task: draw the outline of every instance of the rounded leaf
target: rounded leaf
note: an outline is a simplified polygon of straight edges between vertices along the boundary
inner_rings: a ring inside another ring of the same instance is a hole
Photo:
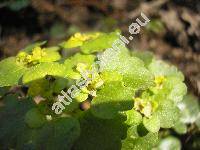
[[[159,116],[154,115],[149,118],[144,117],[143,119],[143,123],[146,129],[149,131],[154,133],[159,131],[160,127],[160,121],[158,117]]]
[[[34,108],[30,110],[26,113],[25,117],[25,121],[30,128],[37,128],[43,126],[46,121],[46,120],[45,116],[41,114],[39,110],[36,108]]]

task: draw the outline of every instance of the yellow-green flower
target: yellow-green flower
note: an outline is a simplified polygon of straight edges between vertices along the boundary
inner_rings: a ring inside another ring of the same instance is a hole
[[[70,39],[65,42],[62,43],[62,46],[65,48],[73,48],[83,45],[83,41],[84,42],[88,40],[94,39],[100,36],[101,34],[100,32],[96,32],[94,33],[87,33],[83,34],[79,33],[75,33],[71,38],[70,36]]]
[[[97,70],[92,70],[92,67],[91,67],[86,64],[82,63],[78,63],[76,67],[77,72],[84,78],[87,82],[86,86],[81,89],[82,92],[86,94],[90,95],[94,97],[96,97],[96,93],[97,89],[103,85],[104,83],[104,82],[101,77],[99,73],[97,72],[95,71]]]
[[[73,34],[75,35],[70,38],[72,40],[74,40],[77,41],[75,40],[84,41],[91,39],[97,38],[100,34],[98,31],[97,33],[85,34],[77,33]]]
[[[32,55],[35,60],[39,60],[40,59],[44,56],[46,55],[46,54],[42,48],[40,47],[35,47],[32,52]]]
[[[134,109],[138,111],[144,115],[144,116],[149,118],[155,110],[157,107],[157,103],[154,101],[150,101],[146,99],[144,99],[137,97],[138,98],[134,98]]]
[[[166,79],[165,77],[161,75],[162,76],[156,76],[154,80],[155,84],[156,82],[156,87],[160,89],[161,87],[162,89],[162,85],[163,83]]]
[[[86,64],[82,63],[78,63],[76,69],[77,71],[81,73],[82,72],[87,70],[88,66]]]
[[[39,61],[42,57],[46,55],[46,52],[41,47],[37,46],[38,47],[34,47],[31,53],[29,55],[28,53],[23,51],[21,53],[20,51],[16,58],[16,61],[20,63],[22,63],[26,66],[31,66],[39,63]]]

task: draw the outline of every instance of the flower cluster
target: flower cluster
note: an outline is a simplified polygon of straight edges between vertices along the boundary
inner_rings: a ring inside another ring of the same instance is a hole
[[[26,53],[28,52],[22,51],[17,55],[16,60],[17,62],[22,63],[27,66],[35,65],[39,63],[39,61],[42,57],[46,55],[45,50],[38,46],[34,48],[33,49],[31,53],[31,54]]]

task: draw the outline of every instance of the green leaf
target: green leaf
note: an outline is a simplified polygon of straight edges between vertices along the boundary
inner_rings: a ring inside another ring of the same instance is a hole
[[[170,94],[169,92],[168,98],[172,100],[176,103],[181,101],[182,100],[184,95],[187,93],[187,89],[186,85],[182,82],[177,82],[179,81],[175,78],[176,79],[169,79],[169,82],[166,82],[164,86],[168,87],[169,90],[170,88]]]
[[[71,68],[71,69],[79,63],[84,63],[88,65],[92,65],[93,61],[94,63],[95,57],[94,55],[85,55],[78,53],[73,56],[65,60],[64,64],[65,64],[67,68]]]
[[[1,61],[0,62],[0,87],[9,86],[18,85],[20,80],[20,79],[24,73],[25,73],[27,69],[23,66],[19,64],[17,64],[15,59],[14,57],[10,57]]]
[[[82,102],[86,100],[88,98],[88,94],[80,92],[76,97],[75,97],[78,102]]]
[[[132,125],[136,125],[141,123],[142,121],[142,115],[138,112],[133,109],[129,110],[125,112],[127,116],[127,119],[125,123],[126,123],[126,124],[131,126]]]
[[[160,121],[158,117],[159,116],[154,115],[149,118],[144,117],[143,119],[143,123],[146,129],[151,132],[155,133],[159,131],[160,127]]]
[[[105,85],[101,90],[97,92],[97,97],[95,97],[92,101],[92,113],[96,116],[102,118],[110,119],[117,115],[117,112],[131,109],[133,106],[133,102],[132,97],[134,93],[133,89],[126,87],[121,83],[123,82],[110,82],[110,83]]]
[[[84,43],[93,39],[95,39],[102,34],[99,32],[95,32],[93,33],[87,33],[83,34],[79,33],[75,33],[71,38],[70,36],[70,39],[60,44],[63,48],[68,48],[66,49],[70,48],[74,48],[82,46]]]
[[[45,51],[50,52],[51,51],[52,53],[52,51],[56,52],[60,50],[60,47],[58,46],[52,46],[50,47],[45,47]]]
[[[29,84],[28,95],[33,97],[36,96],[41,96],[45,98],[51,98],[52,94],[52,89],[50,84],[48,80],[44,79],[37,79],[39,80],[34,80],[36,81],[32,82]]]
[[[181,150],[181,142],[179,141],[180,140],[174,137],[170,136],[168,137],[167,137],[161,140],[161,141],[158,147],[158,150],[164,150],[162,149],[173,150]]]
[[[27,112],[25,116],[25,121],[30,128],[37,128],[43,126],[46,121],[46,119],[44,115],[42,115],[40,111],[36,108],[33,108]]]
[[[167,100],[162,101],[159,105],[154,115],[157,115],[160,121],[160,127],[165,128],[170,128],[174,126],[176,122],[179,118],[180,117],[179,110],[174,104],[172,101],[165,99]]]
[[[46,44],[47,41],[44,41],[40,42],[36,42],[32,44],[30,44],[23,49],[22,51],[24,51],[28,53],[32,52],[33,48],[38,47],[36,46],[41,46],[45,44]]]
[[[143,61],[146,67],[152,62],[153,58],[153,54],[151,52],[145,51],[146,52],[142,51],[136,50],[138,51],[133,51],[132,54],[134,57],[137,57]]]
[[[125,86],[131,87],[135,89],[145,89],[153,85],[153,77],[151,73],[144,67],[144,63],[139,59],[135,57],[131,57],[127,51],[126,49],[121,49],[121,50],[117,52],[114,50],[111,49],[104,51],[102,55],[99,57],[101,69],[102,69],[102,72],[106,71],[111,72],[115,71],[123,76],[123,79]]]
[[[100,60],[100,65],[102,70],[115,70],[120,63],[126,59],[124,58],[129,58],[131,57],[127,48],[123,47],[121,47],[120,45],[119,50],[111,49],[107,49],[102,53],[98,55],[98,59]],[[139,62],[138,60],[138,64],[143,65],[143,62],[140,60]]]
[[[187,132],[187,125],[180,121],[180,120],[176,120],[178,121],[176,122],[174,127],[172,128],[179,134],[186,134]]]
[[[80,104],[76,99],[73,99],[71,103],[68,105],[66,105],[64,110],[63,111],[67,113],[69,113],[79,109],[80,107],[79,108]]]
[[[80,119],[81,133],[80,137],[79,138],[74,145],[74,150],[120,150],[121,148],[121,139],[125,136],[126,132],[126,126],[122,122],[126,119],[125,118],[119,115],[112,119],[103,119],[97,118],[94,116],[88,111],[83,114]]]
[[[55,120],[46,123],[42,128],[34,129],[25,128],[24,132],[22,132],[22,133],[17,141],[17,149],[49,149],[47,150],[63,149],[70,150],[74,142],[78,137],[80,133],[80,128],[79,123],[76,119],[72,118],[68,118],[64,117],[66,118],[59,118]]]
[[[22,79],[24,84],[30,83],[30,82],[44,78],[46,75],[50,75],[60,77],[66,77],[65,73],[65,69],[66,69],[64,65],[62,64],[50,62],[48,63],[42,63],[32,67],[24,74],[23,79]]]
[[[126,139],[122,140],[122,146],[121,150],[150,150],[157,144],[158,140],[158,133],[153,133],[149,132],[142,136],[140,136],[139,129],[140,131],[140,126],[134,125],[130,127],[127,132],[127,136]]]
[[[60,52],[55,51],[51,50],[53,51],[49,50],[45,50],[43,51],[47,54],[45,55],[38,61],[43,62],[50,62],[57,61],[61,59],[61,57],[59,53]]]
[[[1,119],[0,128],[0,141],[1,149],[6,149],[11,148],[15,146],[18,135],[20,135],[22,134],[24,130],[23,130],[26,125],[24,122],[24,117],[25,115],[28,111],[29,110],[34,107],[34,103],[33,103],[32,99],[28,98],[24,99],[24,98],[19,100],[18,97],[18,95],[9,95],[4,97],[2,102],[3,102],[4,105],[0,107],[0,121]]]
[[[198,98],[190,94],[189,94],[185,96],[183,100],[184,101],[179,102],[178,105],[179,109],[181,110],[181,114],[180,118],[181,122],[185,123],[188,124],[186,123],[191,123],[191,124],[195,122],[200,113],[199,103],[198,102]]]
[[[66,73],[69,78],[73,79],[76,78],[74,79],[78,79],[82,76],[79,73],[74,71],[74,66],[75,68],[78,63],[82,63],[86,65],[87,66],[91,66],[93,63],[95,59],[95,56],[93,55],[83,55],[79,53],[78,53],[73,56],[67,59],[66,59],[64,63],[67,69],[67,72]]]
[[[123,76],[119,73],[115,71],[111,72],[107,71],[105,71],[101,73],[101,77],[105,83],[106,82],[118,81],[122,81],[123,80]]]
[[[92,39],[83,43],[83,45],[81,47],[81,51],[86,54],[89,54],[97,52],[102,51],[107,48],[111,48],[113,43],[119,38],[119,34],[118,36],[117,32],[111,32],[113,33],[106,34],[102,34],[98,37],[94,39]]]
[[[179,71],[178,70],[175,66],[170,65],[160,60],[153,60],[151,64],[148,66],[150,67],[148,67],[151,72],[156,76],[160,76],[175,77],[181,81],[185,80],[184,79],[184,78],[183,74]]]
[[[154,99],[160,100],[167,99],[172,101],[176,104],[181,101],[182,101],[183,97],[187,92],[187,88],[185,84],[176,77],[165,77],[165,78],[162,84],[159,89],[156,89],[152,90],[154,93],[156,98]]]
[[[54,83],[53,86],[53,91],[56,93],[60,93],[60,91],[67,87],[68,83],[68,80],[65,78],[54,77],[56,78]]]
[[[48,150],[63,149],[70,150],[75,140],[79,137],[80,133],[80,126],[78,120],[74,118],[66,117],[59,118],[48,121],[43,122],[45,117],[40,115],[42,114],[37,109],[30,98],[28,99],[22,99],[18,100],[16,96],[10,95],[5,97],[4,101],[5,105],[0,108],[0,120],[2,121],[0,125],[0,143],[2,149],[10,149],[8,148],[17,149],[50,149]],[[34,128],[28,128],[30,126]],[[35,128],[36,127],[41,127],[39,128]],[[27,125],[28,122],[28,127]]]

